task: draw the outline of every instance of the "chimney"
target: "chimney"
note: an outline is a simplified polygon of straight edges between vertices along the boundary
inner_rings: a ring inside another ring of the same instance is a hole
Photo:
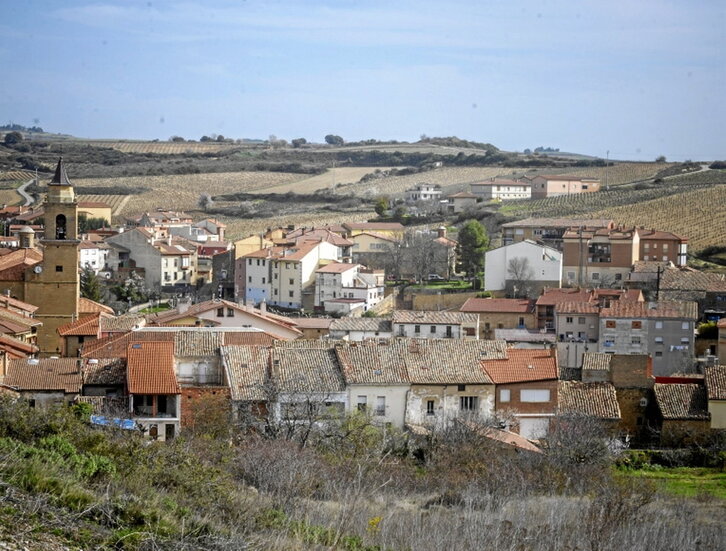
[[[445,226],[442,226],[437,229],[437,233],[439,238],[446,238],[447,234],[447,231]]]
[[[262,300],[264,301],[260,302],[259,309],[262,316],[263,314],[263,317],[266,313],[266,301]]]

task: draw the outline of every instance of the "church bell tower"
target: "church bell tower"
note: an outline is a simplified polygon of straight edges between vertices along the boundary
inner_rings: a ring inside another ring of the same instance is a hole
[[[26,301],[39,307],[34,316],[44,323],[38,334],[38,344],[43,354],[57,354],[63,349],[62,340],[56,330],[61,326],[78,318],[78,300],[80,288],[78,222],[78,205],[73,187],[67,176],[62,158],[60,158],[53,178],[48,185],[47,197],[44,206],[44,236],[40,243],[43,247],[43,262],[28,269],[26,277]]]

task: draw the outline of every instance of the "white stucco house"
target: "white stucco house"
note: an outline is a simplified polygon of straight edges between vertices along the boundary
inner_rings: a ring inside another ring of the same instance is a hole
[[[530,240],[526,240],[497,248],[487,252],[485,256],[485,289],[503,295],[522,296],[522,280],[526,280],[529,293],[537,296],[544,286],[560,288],[562,275],[562,253],[556,249]],[[519,284],[520,288],[515,291],[514,287]]]

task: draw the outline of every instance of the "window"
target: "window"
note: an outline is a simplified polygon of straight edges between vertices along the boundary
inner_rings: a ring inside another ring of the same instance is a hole
[[[475,336],[475,328],[468,327],[464,329],[466,337],[467,336]]]
[[[641,338],[638,336],[635,336],[631,337],[631,344],[635,344],[640,345],[641,343]]]
[[[289,291],[289,296],[291,299],[294,295],[294,292],[293,291]]]
[[[524,389],[520,391],[520,402],[536,402],[541,403],[550,401],[550,389]]]
[[[632,321],[631,324],[631,329],[642,329],[642,322],[640,321]]]
[[[435,401],[433,400],[427,400],[426,407],[426,415],[431,416],[435,415]]]
[[[266,278],[264,277],[262,277],[262,284],[265,284],[266,282]]]
[[[478,407],[478,396],[460,396],[460,411],[476,411]]]
[[[229,307],[227,309],[227,317],[234,317],[234,309]]]
[[[250,257],[250,259],[248,259],[248,265],[250,265],[250,267],[253,263],[253,261]]]
[[[525,326],[525,321],[524,317],[519,317],[518,322],[518,327],[520,328],[524,328]]]
[[[586,322],[586,318],[584,317],[578,317],[578,324],[581,325],[585,324]]]
[[[466,385],[464,384],[458,384],[457,387],[457,391],[460,392],[464,392],[466,389]]]
[[[357,398],[357,410],[360,411],[365,412],[367,407],[367,396],[365,395],[359,395]]]
[[[217,311],[217,317],[224,317],[224,308],[218,308]]]
[[[511,390],[509,389],[501,389],[500,392],[500,402],[509,402],[511,398]]]
[[[689,344],[689,338],[687,337],[682,337],[681,339],[681,343],[684,344]]]
[[[63,272],[63,266],[61,265],[56,265],[55,267],[55,271],[58,272]]]
[[[447,338],[451,338],[453,336],[452,331],[452,327],[450,326],[446,326],[446,336]]]
[[[649,250],[650,246],[650,244],[648,243],[644,243],[644,250],[647,251]]]
[[[289,284],[292,285],[294,284],[294,279],[292,278],[289,279]]]
[[[688,322],[682,322],[682,330],[688,330],[690,327],[690,323]]]
[[[662,249],[664,253],[668,251],[669,245],[666,243],[664,243],[662,247]]]
[[[656,321],[655,324],[655,329],[662,329],[663,327],[663,322],[661,321]]]
[[[600,278],[600,274],[597,272],[593,272],[591,278],[593,280],[599,280]]]
[[[655,354],[656,357],[661,357],[663,356],[663,352],[661,351],[656,351]]]
[[[435,325],[431,325],[430,328],[430,333],[432,334],[436,333],[436,327]]]
[[[656,337],[655,338],[655,343],[658,344],[662,344],[663,342],[663,337],[658,336]]]
[[[575,278],[575,272],[570,271],[568,272],[567,273],[567,278],[570,280],[574,280]]]
[[[378,416],[384,416],[386,412],[386,401],[385,396],[377,396],[376,401],[375,415]]]
[[[248,276],[248,282],[251,283],[252,283],[252,276]]]
[[[416,334],[420,334],[421,330],[421,329],[420,325],[415,325],[414,327],[414,331]]]
[[[616,273],[615,276],[614,275],[616,281],[621,281],[622,279],[622,273]]]
[[[615,320],[606,320],[606,325],[605,323],[606,328],[615,328],[616,326],[616,324]]]
[[[571,323],[569,324],[573,323],[573,317],[568,317],[570,316],[566,317],[566,323]]]

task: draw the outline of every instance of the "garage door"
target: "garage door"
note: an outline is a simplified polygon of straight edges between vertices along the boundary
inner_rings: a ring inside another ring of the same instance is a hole
[[[518,418],[520,427],[519,434],[528,439],[538,439],[545,436],[549,427],[549,418],[535,418],[530,417],[526,418]]]

